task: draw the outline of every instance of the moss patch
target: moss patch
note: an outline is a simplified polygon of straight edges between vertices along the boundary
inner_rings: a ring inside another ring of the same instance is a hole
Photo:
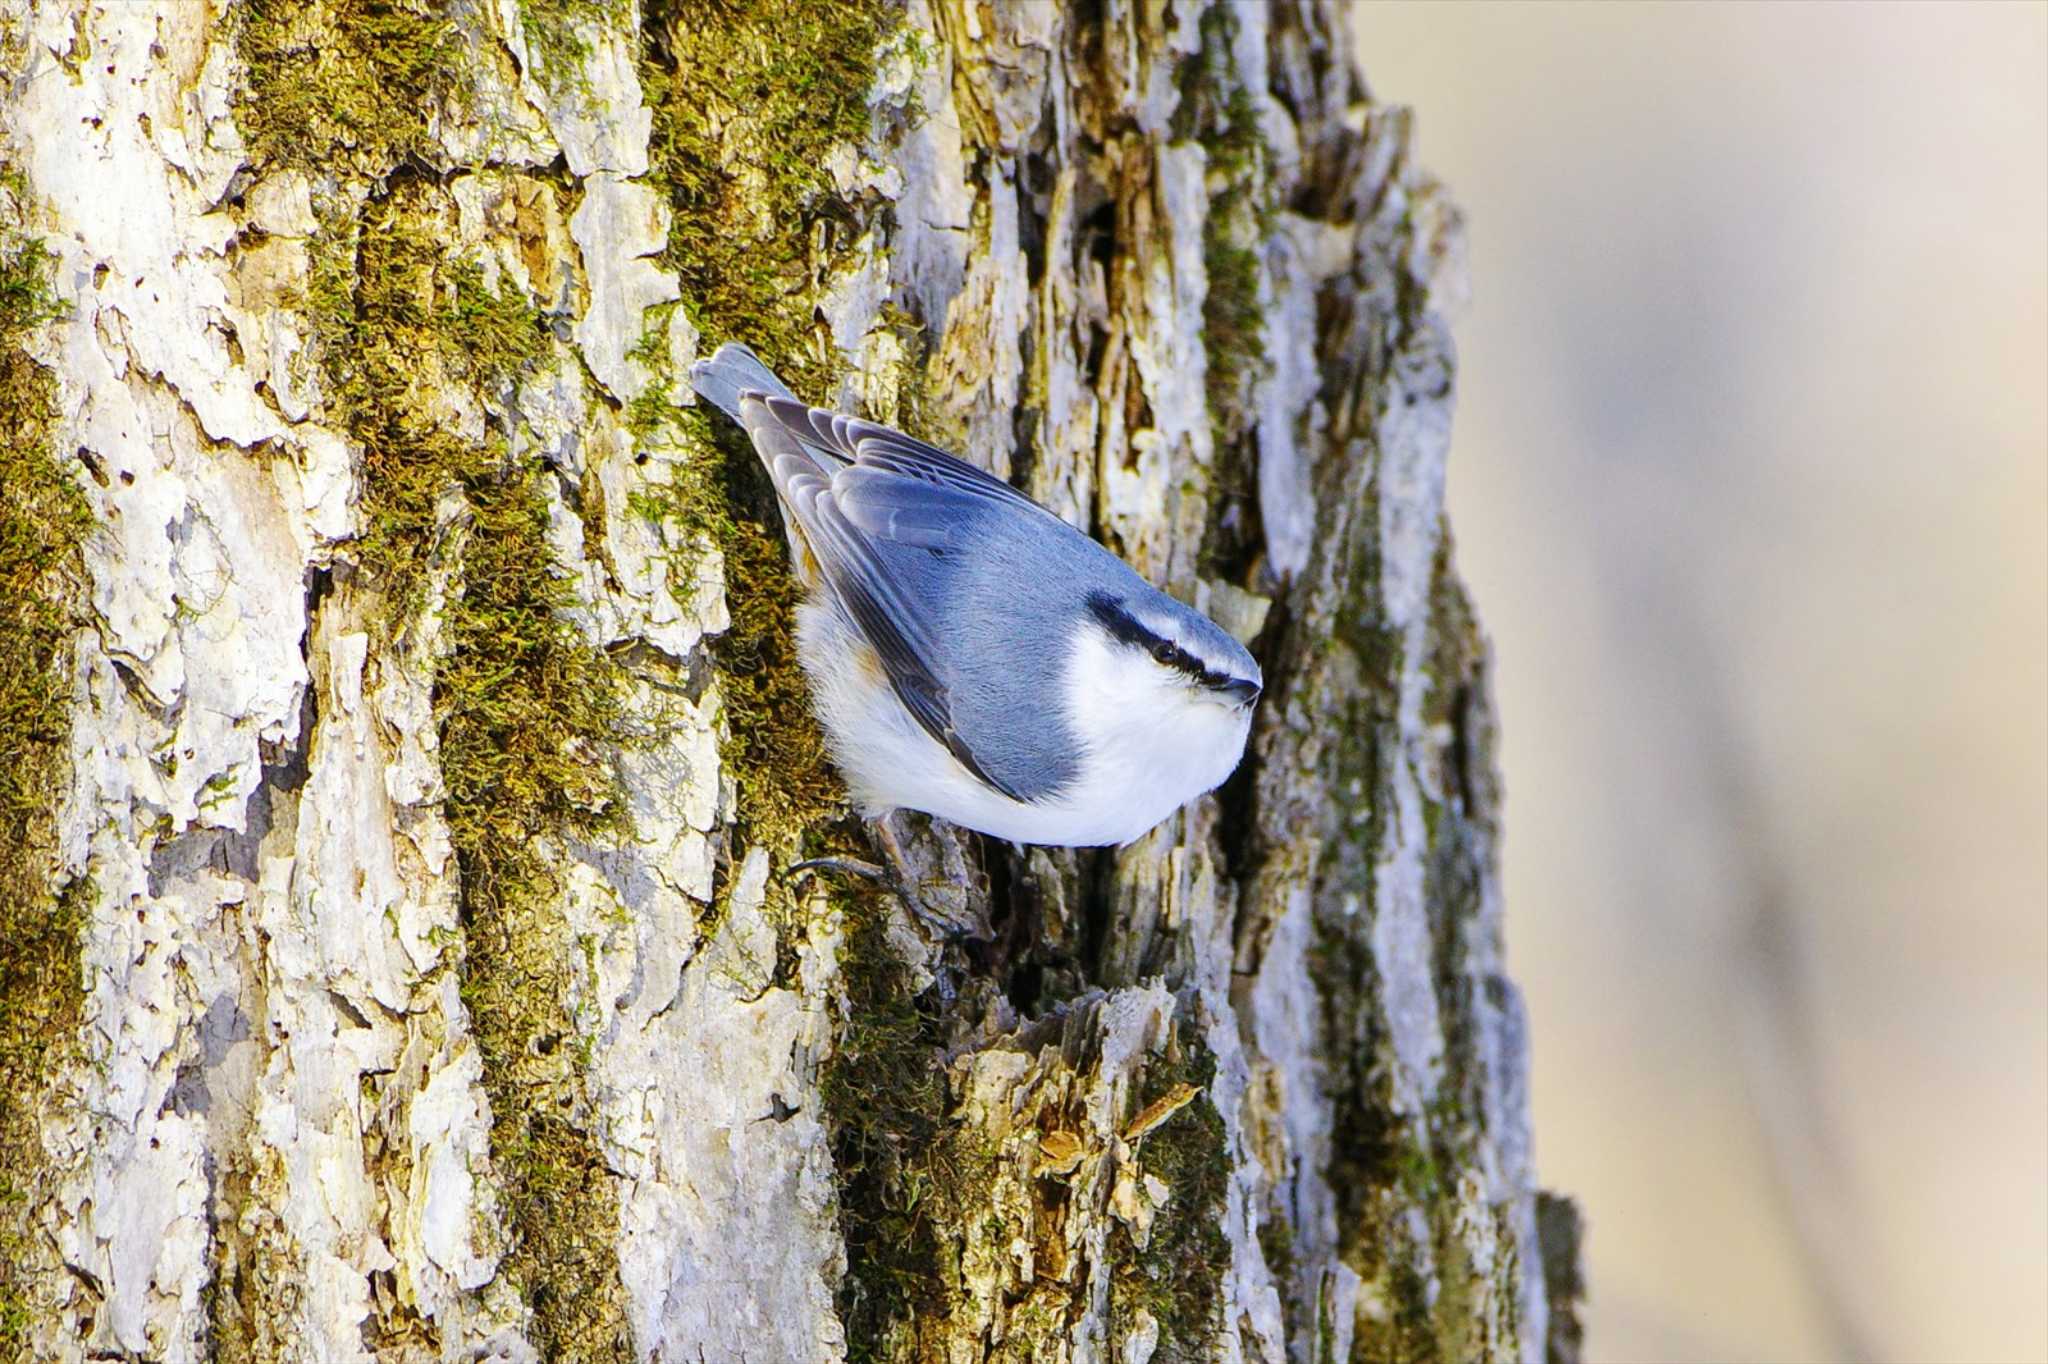
[[[1201,46],[1178,69],[1180,97],[1171,130],[1177,140],[1198,139],[1207,154],[1211,198],[1204,224],[1204,250],[1208,289],[1204,302],[1203,336],[1208,366],[1207,389],[1211,411],[1220,426],[1219,439],[1235,438],[1248,427],[1250,386],[1266,367],[1266,355],[1259,296],[1260,246],[1271,220],[1269,154],[1259,130],[1257,111],[1235,68],[1232,47],[1239,23],[1227,5],[1205,9],[1200,21]]]
[[[738,837],[786,852],[843,810],[843,790],[828,763],[823,736],[815,720],[808,685],[797,659],[794,608],[800,596],[771,492],[745,436],[703,411],[677,409],[659,415],[685,452],[669,483],[652,485],[634,495],[637,511],[675,527],[690,541],[715,545],[724,557],[730,627],[710,645],[728,732],[720,755],[738,790]],[[685,601],[695,589],[696,563],[681,559],[671,564],[672,589]],[[635,409],[636,430],[645,437],[654,403],[644,399]],[[736,865],[742,854],[735,848],[728,859]]]
[[[62,314],[50,287],[53,259],[40,241],[21,233],[20,179],[11,173],[0,178],[0,489],[0,682],[0,862],[0,1097],[0,1225],[0,1347],[20,1347],[32,1317],[24,1218],[42,1160],[31,1097],[41,1092],[56,1056],[76,1033],[84,999],[78,941],[90,890],[77,881],[59,889],[55,881],[55,793],[62,789],[70,731],[69,641],[80,620],[77,602],[84,576],[78,550],[92,520],[83,494],[51,452],[56,380],[24,350],[27,333]]]
[[[919,1359],[920,1326],[944,1321],[950,1284],[957,1280],[959,1247],[952,1237],[974,1205],[972,1191],[986,1186],[993,1168],[990,1155],[975,1148],[966,1131],[948,1121],[949,1089],[939,1063],[945,1028],[940,1014],[909,994],[908,973],[890,953],[883,930],[883,909],[871,901],[855,909],[841,960],[847,1022],[834,1055],[819,1077],[823,1107],[833,1120],[831,1135],[848,1266],[835,1302],[847,1336],[849,1362]]]
[[[502,1174],[514,1244],[504,1266],[531,1306],[533,1341],[552,1359],[627,1358],[631,1347],[613,1240],[616,1196],[592,1127],[573,1000],[577,952],[560,907],[563,886],[544,850],[561,839],[618,835],[623,825],[606,752],[629,741],[618,667],[573,625],[574,585],[558,572],[547,541],[546,471],[533,453],[515,456],[501,433],[475,445],[447,429],[433,396],[453,388],[490,401],[543,359],[550,343],[540,314],[508,284],[488,289],[480,265],[446,254],[449,207],[437,189],[403,180],[353,218],[330,218],[315,246],[310,302],[331,404],[362,451],[364,533],[358,560],[391,612],[380,624],[380,648],[401,650],[439,564],[458,564],[441,620],[445,649],[433,686],[448,821],[460,871],[466,938],[460,980],[492,1105],[492,1153]],[[457,493],[467,514],[451,529],[443,526],[441,507]]]
[[[781,4],[660,0],[648,6],[642,84],[654,109],[653,171],[674,216],[663,262],[678,273],[683,306],[708,350],[726,339],[745,341],[798,393],[821,400],[841,376],[812,312],[833,255],[858,236],[861,207],[839,200],[823,168],[828,152],[866,139],[876,53],[903,23],[900,6],[875,0],[807,0]],[[843,905],[852,925],[841,954],[845,1027],[819,1083],[835,1159],[848,1266],[836,1299],[854,1361],[925,1357],[957,1281],[960,1247],[939,1231],[965,1222],[994,1158],[949,1120],[939,1012],[909,995],[907,972],[891,955],[873,899]],[[646,509],[723,551],[733,626],[711,645],[729,732],[723,755],[738,784],[738,838],[785,854],[806,843],[846,846],[850,830],[830,824],[844,808],[794,651],[794,608],[799,595],[773,493],[751,447],[721,416],[668,408],[658,386],[629,414],[638,433],[672,439],[683,455],[672,484],[650,495]],[[652,330],[643,354],[658,373],[661,349]]]
[[[588,87],[581,68],[591,49],[588,32],[602,24],[625,29],[630,23],[629,8],[623,0],[520,0],[521,27],[540,82],[549,87],[587,93]]]
[[[1379,1004],[1384,992],[1371,942],[1378,865],[1392,803],[1393,763],[1403,758],[1397,741],[1399,682],[1404,660],[1403,638],[1386,620],[1380,592],[1381,556],[1377,481],[1368,478],[1353,523],[1342,577],[1347,589],[1314,666],[1328,690],[1318,704],[1336,714],[1329,729],[1341,739],[1327,749],[1326,788],[1346,794],[1347,816],[1331,826],[1316,889],[1316,935],[1309,962],[1321,1008],[1334,1136],[1326,1178],[1337,1201],[1338,1253],[1384,1307],[1383,1313],[1357,1320],[1351,1360],[1417,1364],[1460,1356],[1444,1354],[1409,1222],[1410,1209],[1420,1208],[1434,1229],[1449,1207],[1439,1176],[1443,1167],[1425,1129],[1403,1116],[1396,1105],[1390,1037]],[[1295,1310],[1304,1317],[1315,1304],[1303,1302]],[[1341,482],[1323,495],[1343,495]]]
[[[447,570],[433,699],[466,934],[458,969],[492,1107],[492,1147],[513,1242],[502,1267],[531,1309],[530,1336],[549,1359],[625,1359],[632,1350],[615,1253],[616,1198],[581,1077],[588,1058],[572,1010],[578,955],[560,908],[563,889],[548,852],[566,839],[617,836],[624,821],[608,756],[629,734],[618,667],[576,630],[574,584],[558,573],[547,538],[549,473],[531,449],[515,449],[504,421],[510,387],[553,354],[547,322],[514,286],[490,287],[483,265],[448,252],[455,235],[452,202],[441,187],[402,168],[440,162],[436,122],[470,96],[451,9],[415,0],[255,0],[235,35],[250,81],[236,113],[259,160],[325,172],[346,166],[371,187],[364,200],[339,191],[321,204],[304,301],[330,413],[361,452],[363,536],[356,552],[380,662],[406,653],[440,570]],[[450,421],[450,396],[464,396],[487,412],[494,428],[479,442]],[[567,0],[537,12],[552,38],[576,39],[571,20],[594,8]],[[433,1347],[431,1326],[402,1313],[376,1328]]]
[[[600,753],[622,737],[609,664],[562,620],[569,589],[550,572],[539,470],[493,441],[472,448],[438,425],[432,395],[451,382],[485,396],[545,351],[528,308],[469,281],[419,223],[432,187],[400,183],[359,213],[329,214],[307,298],[332,399],[365,456],[366,582],[390,604],[379,647],[402,649],[437,565],[458,562],[442,623],[450,653],[438,670],[435,697],[469,940],[462,973],[494,1108],[493,1156],[509,1172],[516,1247],[507,1264],[535,1307],[537,1344],[555,1358],[604,1353],[618,1335],[616,1267],[609,1259],[610,1196],[576,1080],[574,1020],[565,1012],[575,948],[553,907],[560,891],[534,840],[604,832],[616,818]],[[666,263],[681,276],[687,306],[709,337],[747,339],[801,391],[822,392],[830,376],[809,351],[813,228],[847,214],[825,190],[823,152],[867,131],[865,94],[878,41],[897,13],[885,4],[747,5],[703,0],[646,7],[642,81],[655,114],[654,175],[675,212]],[[682,447],[681,476],[642,505],[722,550],[731,582],[733,626],[714,646],[745,837],[787,849],[841,807],[793,651],[792,584],[778,516],[751,450],[695,412],[676,412],[654,396],[627,415],[637,433]],[[435,165],[434,121],[466,99],[446,8],[413,0],[259,0],[238,38],[252,75],[240,112],[252,145],[267,159],[319,168],[339,158],[373,179],[415,160]],[[538,76],[559,88],[586,53],[586,24],[611,11],[605,0],[540,0],[521,9]],[[439,509],[455,491],[467,514],[451,536]]]
[[[821,223],[851,224],[852,211],[832,194],[823,163],[833,148],[864,140],[869,128],[868,94],[879,46],[902,21],[899,7],[876,0],[797,0],[787,3],[733,0],[655,0],[644,21],[652,51],[642,74],[647,100],[654,109],[653,176],[666,188],[674,214],[664,263],[677,271],[692,320],[709,335],[746,341],[799,392],[822,389],[820,366],[812,361],[813,234]]]
[[[1216,448],[1213,486],[1200,560],[1203,575],[1246,583],[1264,549],[1259,526],[1255,451],[1249,448],[1254,431],[1253,388],[1268,369],[1261,300],[1262,250],[1274,209],[1271,156],[1260,132],[1256,105],[1237,72],[1232,49],[1239,23],[1228,5],[1206,8],[1200,21],[1201,46],[1178,67],[1179,101],[1170,130],[1177,141],[1198,140],[1207,154],[1208,209],[1202,225],[1206,282],[1202,327],[1206,364],[1206,396]]]
[[[1381,608],[1377,491],[1368,483],[1366,504],[1356,514],[1346,578],[1351,585],[1331,627],[1325,664],[1336,690],[1323,704],[1337,712],[1326,785],[1354,795],[1350,817],[1331,826],[1316,895],[1316,939],[1311,966],[1322,1008],[1336,1134],[1327,1177],[1338,1201],[1339,1253],[1385,1311],[1358,1319],[1351,1358],[1360,1362],[1481,1359],[1495,1340],[1514,1339],[1517,1289],[1512,1255],[1481,1268],[1467,1255],[1471,1216],[1503,1217],[1499,1209],[1474,1209],[1459,1175],[1476,1167],[1485,1076],[1474,1027],[1483,1002],[1467,956],[1486,876],[1487,835],[1497,830],[1499,787],[1493,768],[1491,719],[1484,701],[1484,651],[1471,610],[1452,568],[1447,535],[1433,568],[1423,722],[1433,732],[1449,731],[1450,741],[1424,750],[1437,770],[1421,784],[1443,796],[1424,800],[1423,888],[1432,940],[1432,977],[1445,1051],[1436,1095],[1423,1113],[1406,1112],[1395,1100],[1393,1051],[1371,939],[1377,858],[1387,839],[1396,763],[1411,760],[1395,740],[1405,645]]]
[[[247,90],[235,105],[237,124],[258,160],[330,173],[345,165],[360,174],[381,175],[397,160],[408,156],[436,164],[441,156],[433,132],[435,121],[465,87],[461,77],[462,47],[446,4],[428,0],[253,0],[237,12],[235,42],[247,69]]]
[[[673,217],[663,261],[680,278],[683,306],[710,346],[729,338],[746,342],[799,393],[819,397],[839,378],[833,361],[819,358],[812,313],[823,263],[813,255],[813,241],[851,223],[854,211],[835,197],[823,168],[828,151],[864,139],[870,126],[866,99],[877,48],[902,18],[896,6],[869,0],[803,0],[793,5],[694,0],[648,5],[642,84],[654,113],[651,178],[666,194]],[[724,758],[738,785],[740,837],[787,851],[839,812],[844,794],[830,769],[794,648],[794,608],[799,596],[771,487],[750,445],[721,417],[668,405],[656,383],[628,415],[643,440],[660,433],[683,449],[673,482],[646,495],[643,509],[718,547],[724,556],[732,625],[712,646],[729,733]],[[665,353],[652,326],[641,357],[661,373]],[[677,565],[684,590],[691,568]]]
[[[1158,1344],[1152,1359],[1161,1364],[1200,1364],[1213,1358],[1213,1346],[1222,1327],[1222,1279],[1230,1264],[1231,1250],[1222,1228],[1232,1162],[1223,1118],[1209,1095],[1216,1068],[1214,1054],[1198,1041],[1182,1037],[1166,1056],[1147,1065],[1131,1110],[1135,1114],[1185,1083],[1200,1091],[1194,1099],[1141,1139],[1137,1152],[1141,1172],[1162,1180],[1171,1193],[1154,1218],[1145,1247],[1136,1248],[1121,1222],[1111,1231],[1110,1250],[1116,1261],[1111,1308],[1112,1347],[1119,1351],[1140,1307],[1158,1324]]]

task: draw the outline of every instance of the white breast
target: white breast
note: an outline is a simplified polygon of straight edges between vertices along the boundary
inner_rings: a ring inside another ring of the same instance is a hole
[[[1118,646],[1092,625],[1083,627],[1065,673],[1065,700],[1081,746],[1081,779],[1059,799],[1027,803],[1011,800],[977,780],[900,705],[872,648],[827,604],[807,601],[797,611],[800,649],[829,746],[862,813],[876,815],[894,808],[917,809],[1009,841],[1064,846],[1123,844],[1143,835],[1180,806],[1220,784],[1236,768],[1249,730],[1249,712],[1216,702],[1136,651]]]

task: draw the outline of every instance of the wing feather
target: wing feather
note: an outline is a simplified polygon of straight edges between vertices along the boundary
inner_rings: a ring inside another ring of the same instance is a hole
[[[806,405],[792,398],[763,394],[760,400],[767,416],[786,433],[834,461],[887,470],[931,485],[971,494],[998,503],[1050,516],[1044,509],[1004,481],[955,456],[893,428]]]
[[[925,729],[978,780],[1015,800],[1024,798],[1012,786],[991,774],[953,723],[948,689],[937,661],[943,655],[929,631],[926,615],[909,596],[885,559],[875,551],[874,540],[842,512],[836,488],[807,477],[805,497],[797,511],[813,541],[828,586],[875,650],[898,698]]]
[[[922,552],[942,557],[956,547],[974,520],[998,509],[1044,511],[1001,481],[952,456],[889,428],[818,409],[781,395],[747,390],[737,397],[738,415],[817,560],[823,580],[841,610],[875,649],[892,689],[910,714],[977,779],[1013,800],[1027,799],[1013,786],[991,774],[953,724],[943,647],[932,631],[930,613],[890,561],[892,552]]]

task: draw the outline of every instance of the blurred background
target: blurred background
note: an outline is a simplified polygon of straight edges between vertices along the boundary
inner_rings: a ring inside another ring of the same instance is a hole
[[[1354,24],[1375,96],[1416,107],[1423,157],[1468,213],[1473,302],[1457,322],[1462,367],[1450,491],[1459,558],[1495,644],[1505,736],[1509,956],[1532,1009],[1537,1162],[1545,1183],[1576,1196],[1590,1221],[1590,1358],[1601,1361],[2048,1360],[2048,5],[1358,6]]]

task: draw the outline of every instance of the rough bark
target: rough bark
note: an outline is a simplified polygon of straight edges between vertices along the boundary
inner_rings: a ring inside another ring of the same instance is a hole
[[[647,0],[256,0],[242,5],[0,2],[0,582],[7,586],[4,1021],[0,1029],[0,1338],[24,1358],[1484,1360],[1570,1356],[1575,1220],[1557,1201],[1536,1218],[1518,1000],[1502,969],[1496,777],[1485,646],[1452,567],[1442,497],[1454,368],[1442,306],[1461,287],[1457,214],[1413,158],[1409,117],[1364,90],[1337,5]],[[937,942],[887,895],[789,864],[867,845],[841,803],[788,651],[791,586],[764,481],[678,380],[702,346],[747,339],[803,393],[910,426],[1007,476],[1251,640],[1270,679],[1248,762],[1226,788],[1116,852],[1017,850],[906,815],[896,825],[958,937]]]

